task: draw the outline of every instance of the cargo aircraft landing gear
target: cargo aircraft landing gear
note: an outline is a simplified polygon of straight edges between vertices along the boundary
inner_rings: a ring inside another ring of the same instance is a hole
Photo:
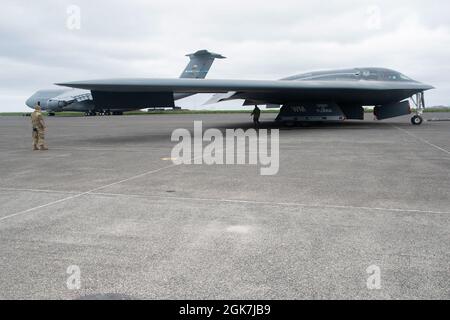
[[[93,110],[88,110],[90,111],[85,112],[85,116],[87,117],[92,116],[96,116],[97,114],[97,112]]]
[[[425,104],[424,93],[420,92],[413,97],[411,98],[416,107],[416,114],[412,117],[411,122],[413,125],[417,125],[417,126],[422,124],[424,120],[422,116],[425,109]]]
[[[108,116],[118,114],[118,112],[111,112],[110,108],[105,110],[101,110],[97,111],[93,110],[86,111],[85,114],[86,117],[93,116]],[[124,113],[119,113],[122,114]]]

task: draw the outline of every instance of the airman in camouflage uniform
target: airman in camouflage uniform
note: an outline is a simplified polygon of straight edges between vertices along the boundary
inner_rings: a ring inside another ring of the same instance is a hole
[[[45,143],[45,132],[46,128],[44,120],[41,111],[40,103],[38,102],[37,107],[36,105],[35,110],[32,114],[31,117],[33,132],[33,150],[48,150],[48,149]]]

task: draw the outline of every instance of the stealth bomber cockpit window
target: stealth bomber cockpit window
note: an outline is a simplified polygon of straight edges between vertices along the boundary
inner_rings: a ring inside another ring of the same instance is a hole
[[[362,73],[362,79],[367,80],[379,80],[379,73],[377,71],[373,70],[363,70]]]
[[[283,80],[311,81],[338,81],[361,80],[359,79],[370,81],[415,81],[400,73],[393,70],[378,68],[363,68],[361,69],[348,69],[344,70],[324,71],[315,72],[297,75],[290,77],[282,79]]]
[[[385,73],[383,79],[385,81],[413,81],[412,79],[398,72],[393,71],[389,71]]]
[[[364,80],[383,81],[413,81],[413,80],[406,76],[398,72],[390,70],[378,69],[367,69],[362,71],[362,77]]]
[[[387,71],[381,73],[381,79],[379,80],[386,81],[401,81],[401,78],[399,73]]]
[[[298,80],[325,81],[348,80],[358,80],[360,76],[360,72],[353,70],[339,70],[335,71],[324,71],[298,75],[283,79],[284,80]]]
[[[400,74],[400,78],[405,81],[414,81],[414,80],[402,74]]]

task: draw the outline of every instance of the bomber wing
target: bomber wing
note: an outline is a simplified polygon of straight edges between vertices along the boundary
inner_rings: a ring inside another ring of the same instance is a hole
[[[432,86],[416,82],[368,81],[300,81],[278,80],[222,80],[200,79],[106,79],[104,80],[97,80],[60,83],[58,85],[75,88],[91,90],[94,98],[104,103],[113,103],[115,99],[119,99],[123,103],[128,100],[134,100],[133,104],[142,103],[154,100],[156,104],[167,103],[175,93],[219,93],[236,92],[235,98],[278,104],[292,103],[310,101],[329,101],[351,103],[359,103],[369,105],[383,104],[408,98],[417,93],[432,89]]]

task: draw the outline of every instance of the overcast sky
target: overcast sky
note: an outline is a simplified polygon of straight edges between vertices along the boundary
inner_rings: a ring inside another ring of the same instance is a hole
[[[450,0],[438,0],[352,1],[348,0],[322,1],[281,0],[273,1],[248,0],[204,1],[155,1],[133,0],[123,1],[3,0],[0,15],[0,111],[18,111],[27,110],[23,102],[38,89],[49,88],[56,82],[118,77],[178,77],[188,60],[184,55],[200,49],[206,49],[225,55],[229,59],[215,61],[208,78],[276,79],[305,71],[320,69],[369,66],[393,68],[417,80],[433,85],[437,88],[427,94],[428,105],[450,105]],[[177,104],[190,107],[207,99],[201,96]],[[79,30],[77,16],[75,8],[80,8]]]

